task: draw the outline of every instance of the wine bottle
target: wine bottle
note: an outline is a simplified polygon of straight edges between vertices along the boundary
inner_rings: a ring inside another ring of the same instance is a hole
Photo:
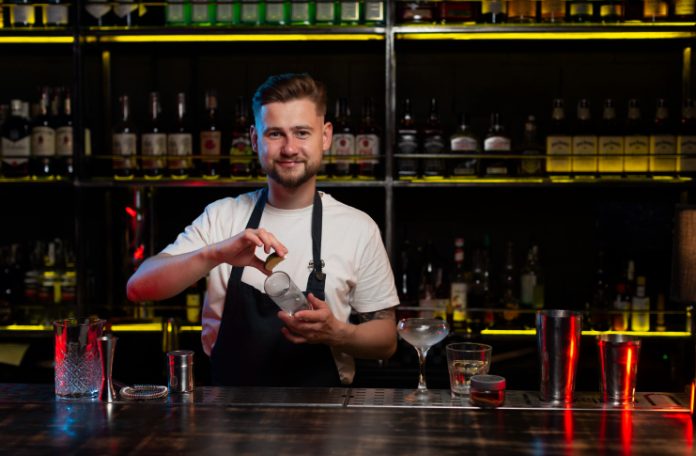
[[[55,130],[54,119],[49,113],[50,97],[49,88],[42,88],[39,104],[39,113],[32,122],[31,137],[31,150],[32,162],[30,165],[32,175],[38,178],[45,179],[54,177],[55,155],[56,155],[55,142]]]
[[[399,177],[414,178],[418,176],[419,172],[419,163],[417,158],[408,156],[418,153],[419,144],[418,131],[413,117],[411,111],[411,102],[410,98],[405,98],[403,106],[403,113],[400,119],[397,135],[397,149],[398,153],[405,156],[397,158],[397,173]]]
[[[576,120],[572,140],[572,157],[571,170],[573,175],[579,175],[583,176],[590,175],[595,176],[598,170],[597,159],[597,139],[596,130],[591,117],[590,104],[587,99],[582,99],[578,102]]]
[[[236,98],[234,118],[231,135],[230,160],[230,175],[236,177],[249,177],[253,166],[253,153],[249,131],[249,121],[247,105],[243,97]]]
[[[452,177],[475,177],[479,172],[478,164],[479,160],[478,156],[481,152],[480,143],[470,124],[468,114],[462,114],[459,127],[450,137],[450,150],[452,154],[472,155],[471,156],[452,159],[449,162],[449,169],[448,174]]]
[[[335,117],[333,138],[329,156],[330,159],[328,168],[329,174],[338,177],[343,177],[357,174],[356,170],[355,149],[355,137],[350,116],[350,112],[347,99],[342,97],[337,100],[336,107],[336,117]]]
[[[423,147],[424,153],[437,156],[442,155],[445,151],[445,147],[444,136],[439,116],[437,99],[432,97],[430,105],[430,114],[428,119],[425,124],[423,132]],[[427,178],[440,178],[445,176],[445,165],[442,158],[430,157],[423,160],[423,176]]]
[[[115,179],[131,179],[135,176],[137,169],[137,134],[134,126],[131,121],[129,95],[123,95],[119,98],[120,112],[120,121],[113,127],[112,138],[112,165]]]
[[[499,113],[492,113],[490,126],[484,141],[484,157],[481,161],[482,172],[484,176],[495,177],[511,176],[513,169],[517,169],[516,163],[513,159],[499,157],[511,153],[511,139],[507,134],[504,127],[500,121]]]
[[[218,104],[216,91],[212,90],[207,90],[205,97],[205,101],[206,115],[199,133],[200,161],[200,172],[203,177],[207,179],[218,179],[221,174],[221,163],[220,163],[222,144],[222,135],[219,127],[217,118]]]
[[[157,179],[163,176],[166,165],[167,143],[167,136],[162,125],[160,116],[161,112],[161,106],[158,92],[151,92],[149,96],[148,111],[148,117],[147,122],[141,136],[141,143],[142,165],[143,173],[146,178]]]
[[[73,138],[73,126],[72,115],[71,96],[69,91],[65,90],[63,93],[62,107],[57,118],[56,127],[55,143],[57,163],[56,172],[63,177],[70,177],[74,175]]]
[[[373,99],[368,97],[365,100],[363,107],[362,120],[357,132],[355,142],[355,153],[357,158],[358,176],[368,178],[375,178],[378,173],[380,150],[381,152],[380,130],[376,124]]]
[[[17,178],[29,177],[29,163],[31,147],[30,128],[28,120],[23,115],[23,102],[17,98],[11,101],[11,114],[5,121],[2,127],[2,173],[4,177]]]
[[[186,104],[186,94],[181,92],[176,95],[176,116],[174,126],[167,137],[167,144],[168,166],[169,174],[172,178],[177,179],[187,178],[192,170],[193,139]]]

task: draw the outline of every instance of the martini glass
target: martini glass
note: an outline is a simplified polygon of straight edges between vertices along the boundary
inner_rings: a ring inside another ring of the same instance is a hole
[[[449,326],[445,321],[433,318],[407,318],[399,321],[397,325],[397,330],[400,336],[407,342],[414,347],[418,354],[419,362],[419,377],[418,388],[412,393],[404,397],[408,401],[427,401],[435,397],[428,391],[425,379],[425,367],[427,354],[430,348],[445,339],[449,332]]]

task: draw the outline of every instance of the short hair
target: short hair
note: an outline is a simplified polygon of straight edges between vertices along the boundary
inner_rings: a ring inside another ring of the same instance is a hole
[[[255,118],[258,120],[262,106],[275,102],[287,102],[300,99],[308,99],[315,104],[317,113],[322,116],[326,116],[327,106],[327,97],[325,85],[321,82],[316,80],[306,73],[286,73],[278,75],[270,76],[266,81],[259,86],[254,95],[252,101],[252,107]]]

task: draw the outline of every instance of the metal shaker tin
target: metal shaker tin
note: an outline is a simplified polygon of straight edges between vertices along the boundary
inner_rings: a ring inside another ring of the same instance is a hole
[[[168,363],[168,385],[170,393],[176,392],[181,393],[191,392],[194,390],[193,361],[194,352],[190,350],[175,350],[167,353]]]

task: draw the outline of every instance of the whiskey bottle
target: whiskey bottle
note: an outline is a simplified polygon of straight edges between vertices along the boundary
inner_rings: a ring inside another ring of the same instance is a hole
[[[329,174],[338,177],[343,177],[357,174],[355,169],[357,165],[355,158],[355,136],[351,121],[347,98],[342,97],[337,99],[333,138],[329,155],[329,159],[328,170]]]
[[[603,331],[611,330],[610,307],[610,301],[609,290],[604,261],[604,252],[600,250],[597,257],[597,265],[590,303],[587,316],[589,329]]]
[[[130,105],[128,95],[123,95],[119,98],[120,110],[120,121],[113,127],[112,136],[112,165],[115,179],[131,179],[135,176],[137,169],[137,134],[131,121],[130,112]]]
[[[359,25],[362,15],[363,2],[356,0],[339,0],[339,21],[340,25]]]
[[[471,279],[468,286],[467,309],[471,309],[466,315],[469,327],[473,332],[478,333],[487,327],[490,322],[491,316],[490,308],[491,302],[490,296],[488,244],[487,246],[487,239],[484,242],[484,246],[475,248],[472,255],[472,264]]]
[[[603,106],[602,121],[600,128],[600,133],[598,139],[598,165],[599,173],[603,175],[619,175],[623,173],[624,169],[624,139],[617,119],[615,106],[612,99],[606,99]]]
[[[613,23],[622,22],[624,19],[624,4],[623,0],[603,0],[599,5],[599,18],[601,22],[606,23]]]
[[[12,27],[33,27],[36,22],[36,14],[34,1],[28,0],[15,0],[9,3],[10,18],[9,22]]]
[[[399,177],[414,178],[419,175],[419,162],[417,158],[408,156],[418,153],[419,145],[418,131],[413,117],[411,111],[411,102],[410,98],[405,98],[403,106],[403,113],[399,123],[397,135],[397,152],[402,156],[397,158],[397,172]]]
[[[519,310],[520,306],[517,291],[519,289],[517,271],[515,264],[514,243],[509,240],[506,245],[505,258],[503,267],[503,271],[501,279],[501,292],[499,300],[499,307],[503,309],[502,318],[505,326],[511,326],[519,317]]]
[[[221,161],[220,163],[222,144],[222,135],[218,125],[217,116],[218,104],[216,92],[213,90],[207,90],[205,97],[205,107],[206,111],[205,118],[199,133],[199,141],[200,159],[199,163],[200,173],[205,179],[218,179],[221,174]]]
[[[167,136],[168,171],[170,176],[175,179],[182,179],[187,178],[192,171],[193,139],[187,109],[185,93],[181,92],[176,95],[177,106],[175,123],[173,128]]]
[[[566,16],[570,22],[580,23],[584,23],[593,21],[594,15],[594,1],[590,0],[568,0],[566,3]]]
[[[439,117],[437,100],[432,97],[430,105],[430,114],[423,131],[423,147],[424,153],[431,155],[442,155],[445,151],[444,137]],[[423,177],[440,178],[444,176],[445,167],[443,159],[434,157],[430,157],[423,160]]]
[[[85,25],[92,26],[102,27],[113,24],[116,19],[112,10],[112,6],[110,2],[106,0],[86,0],[85,5],[85,10],[87,14],[82,15],[82,20],[85,21]]]
[[[32,162],[31,166],[33,176],[43,179],[54,177],[55,159],[56,154],[55,143],[55,129],[54,118],[49,114],[50,96],[48,88],[42,88],[39,104],[39,111],[33,122],[31,132],[31,150]]]
[[[452,154],[470,155],[466,157],[451,159],[449,161],[449,169],[448,174],[452,177],[475,177],[479,172],[478,166],[479,156],[481,152],[480,144],[479,140],[473,131],[466,114],[462,114],[459,128],[450,137],[450,150]]]
[[[481,7],[481,21],[484,23],[491,23],[495,24],[507,22],[507,2],[504,0],[482,0]]]
[[[15,178],[23,178],[29,176],[29,163],[31,147],[30,128],[28,120],[23,117],[23,101],[14,98],[11,102],[11,113],[2,126],[2,146],[0,150],[2,151],[2,173],[4,177]]]
[[[537,4],[536,0],[508,0],[508,7],[507,16],[508,22],[515,23],[532,23],[536,21],[536,8]]]
[[[63,177],[70,177],[74,175],[73,126],[72,118],[71,95],[66,89],[63,93],[62,108],[57,118],[55,137],[55,144],[57,164],[56,169],[57,174]]]
[[[142,169],[145,178],[157,179],[162,177],[166,166],[167,144],[167,136],[162,125],[160,116],[161,110],[160,98],[157,92],[149,93],[148,116],[147,122],[142,132],[141,139]]]
[[[540,18],[542,22],[549,23],[560,23],[565,22],[566,15],[565,8],[565,1],[561,0],[541,0],[541,9]]]
[[[235,104],[234,120],[231,135],[230,160],[230,175],[236,177],[250,177],[252,168],[253,154],[249,132],[249,122],[247,105],[244,97],[237,97]]]
[[[643,0],[643,22],[664,22],[668,20],[669,16],[669,0]]]
[[[646,126],[643,121],[640,106],[637,99],[630,99],[628,105],[624,143],[625,150],[624,169],[625,174],[630,175],[645,175],[648,170],[648,157],[650,144]]]
[[[632,298],[631,307],[631,330],[636,331],[650,331],[650,300],[646,293],[646,280],[645,276],[638,276],[636,279],[636,288],[635,293]]]
[[[290,0],[290,17],[289,21],[291,25],[310,25],[313,23],[315,15],[315,2],[311,2],[307,0]]]
[[[677,139],[675,129],[669,118],[669,112],[666,100],[661,98],[657,102],[654,120],[649,139],[649,154],[650,156],[649,169],[650,174],[672,174],[676,173],[677,158],[676,159],[677,145]]]
[[[265,17],[265,2],[258,0],[242,0],[239,4],[240,10],[240,23],[246,25],[258,25],[262,24]],[[332,0],[331,4],[333,4]]]
[[[509,155],[511,152],[511,140],[500,121],[500,117],[498,113],[492,113],[490,126],[484,141],[483,154],[484,158],[481,161],[482,172],[484,176],[495,177],[511,176],[513,170],[517,170],[517,164],[515,160],[507,157],[499,157],[502,155]]]
[[[440,6],[439,15],[441,23],[446,24],[456,24],[475,23],[479,21],[481,10],[481,1],[457,0],[444,0],[439,3]]]
[[[528,115],[524,125],[524,130],[522,144],[520,150],[521,158],[519,164],[519,176],[541,176],[544,172],[544,161],[542,157],[544,153],[543,147],[539,138],[537,123],[535,115]]]
[[[528,252],[526,262],[522,270],[520,277],[520,304],[522,308],[533,309],[538,310],[543,308],[545,299],[543,274],[539,258],[539,249],[537,245],[533,245]]]
[[[572,137],[565,116],[564,101],[559,98],[553,100],[553,106],[551,119],[546,140],[546,151],[547,155],[546,164],[546,169],[549,174],[557,174],[568,175],[571,171]]]
[[[378,170],[380,161],[381,144],[380,137],[380,130],[377,126],[375,118],[374,107],[374,102],[372,98],[366,98],[363,107],[362,121],[355,138],[355,153],[357,157],[358,176],[366,178],[374,178],[379,174]]]
[[[468,286],[464,262],[465,258],[464,243],[464,239],[460,237],[455,239],[454,262],[454,268],[450,282],[450,307],[452,310],[452,329],[455,331],[466,331],[466,317]]]
[[[597,159],[597,139],[595,126],[592,121],[589,101],[586,99],[582,99],[578,102],[576,122],[572,139],[572,159],[571,170],[573,175],[596,175],[598,170]]]
[[[677,141],[677,152],[681,163],[679,168],[682,173],[690,174],[696,172],[696,107],[692,99],[686,99],[682,107],[681,121]]]
[[[616,289],[615,298],[612,304],[613,309],[612,318],[612,329],[615,331],[626,331],[629,329],[630,321],[630,316],[631,297],[626,288],[626,284],[623,282],[616,283]]]
[[[316,0],[315,4],[316,12],[316,16],[315,23],[323,25],[334,25],[338,23],[337,15],[338,9],[335,0]]]

